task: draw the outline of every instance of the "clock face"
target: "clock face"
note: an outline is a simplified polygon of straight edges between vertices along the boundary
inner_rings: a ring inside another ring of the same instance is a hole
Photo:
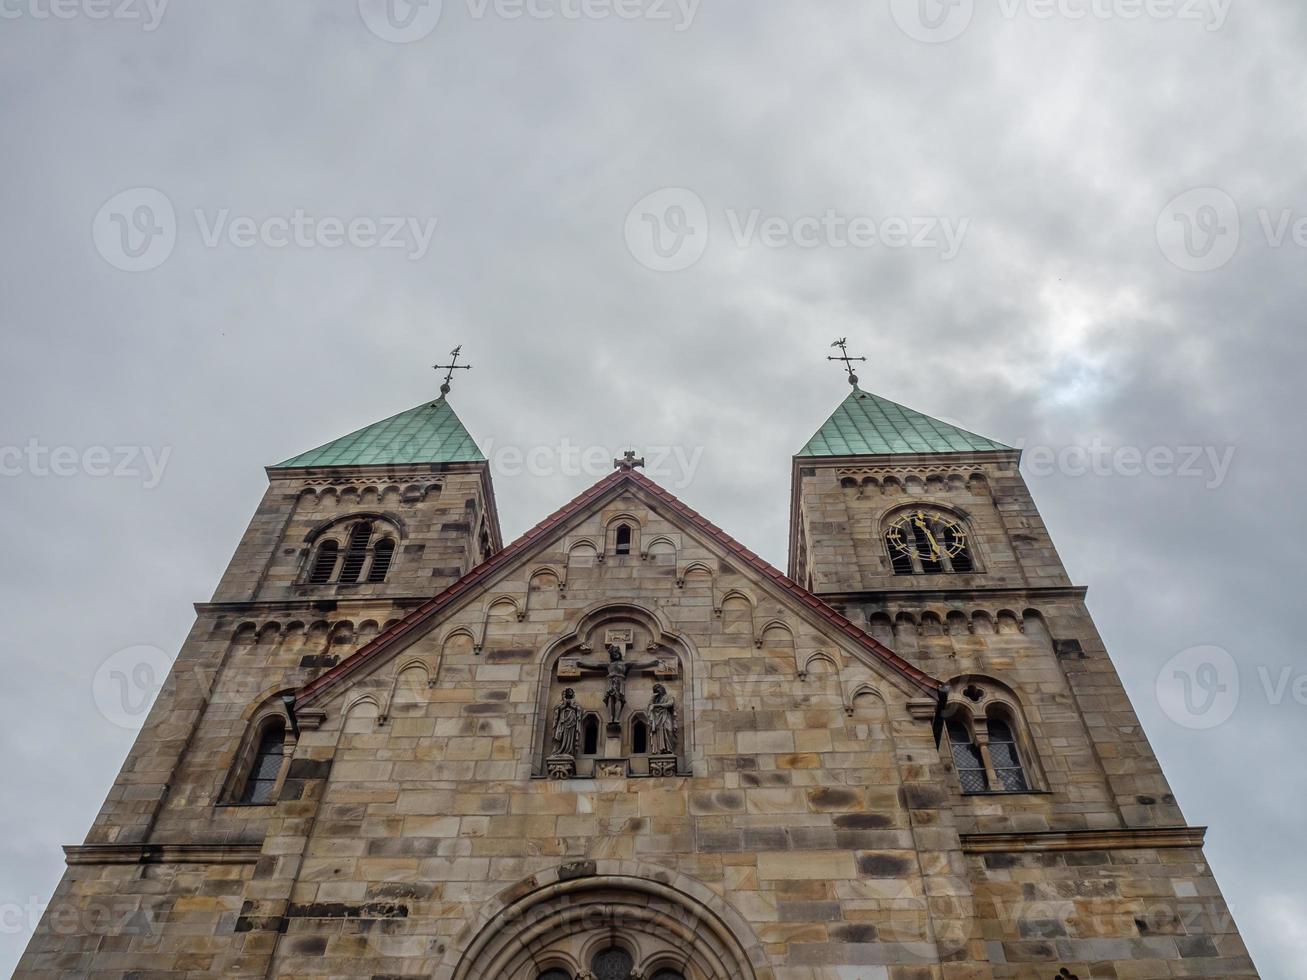
[[[939,562],[944,554],[952,559],[967,550],[966,530],[956,521],[941,514],[918,510],[903,514],[892,523],[886,533],[886,538],[892,551],[896,554],[911,557],[914,549],[922,561]]]

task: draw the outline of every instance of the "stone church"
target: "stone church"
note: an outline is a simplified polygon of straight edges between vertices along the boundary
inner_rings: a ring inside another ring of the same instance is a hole
[[[1018,469],[1019,451],[864,391],[853,389],[793,460],[788,574],[783,574],[643,474],[635,456],[516,540],[503,545],[489,466],[445,395],[267,469],[269,486],[212,600],[206,603],[84,844],[65,847],[67,869],[15,975],[24,978],[366,977],[375,980],[1067,980],[1258,977],[1203,854],[1204,829],[1186,823],[1085,606],[1085,589],[1070,582]]]

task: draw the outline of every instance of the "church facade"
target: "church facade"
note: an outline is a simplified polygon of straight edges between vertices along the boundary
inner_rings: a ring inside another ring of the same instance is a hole
[[[1061,980],[1258,977],[1202,852],[1204,829],[1187,825],[1084,604],[1085,590],[1069,581],[1009,448],[866,392],[857,386],[793,460],[790,566],[784,575],[642,474],[634,457],[507,547],[503,545],[488,464],[444,396],[268,469],[269,487],[211,602],[206,603],[84,844],[66,847],[67,870],[15,976],[125,978],[264,977],[483,980]]]

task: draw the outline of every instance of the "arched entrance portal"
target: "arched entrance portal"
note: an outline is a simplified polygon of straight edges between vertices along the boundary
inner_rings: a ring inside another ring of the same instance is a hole
[[[758,973],[744,945],[718,912],[682,891],[660,881],[626,875],[597,873],[548,883],[544,874],[524,884],[537,886],[497,912],[477,930],[449,977],[453,980],[730,980],[764,980],[771,972]],[[754,957],[761,955],[754,942]]]

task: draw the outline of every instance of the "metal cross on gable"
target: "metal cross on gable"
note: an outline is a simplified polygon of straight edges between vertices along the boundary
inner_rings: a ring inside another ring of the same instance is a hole
[[[847,351],[847,338],[840,338],[830,346],[834,348],[839,348],[842,352],[842,356],[828,356],[828,361],[843,361],[848,374],[849,383],[855,387],[858,383],[858,378],[852,367],[853,362],[866,362],[866,357],[854,357],[849,355]]]
[[[458,360],[461,355],[461,344],[451,351],[451,365],[433,365],[433,370],[446,370],[447,372],[440,388],[441,395],[445,396],[449,394],[454,371],[459,370],[472,370],[472,365],[458,364]]]

